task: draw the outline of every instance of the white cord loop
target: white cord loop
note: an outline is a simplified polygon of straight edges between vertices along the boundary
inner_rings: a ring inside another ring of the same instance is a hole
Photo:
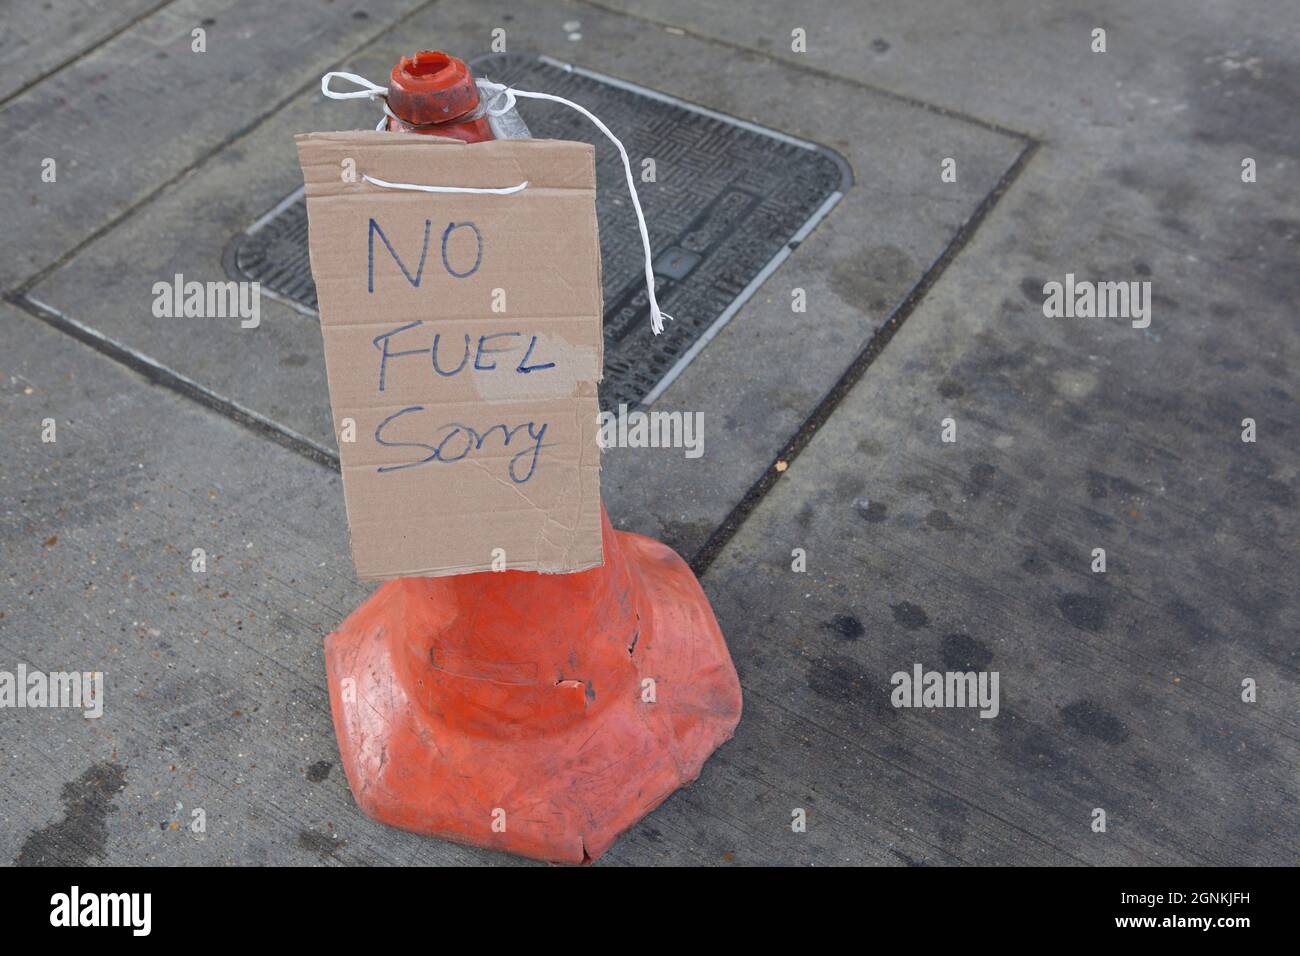
[[[515,108],[516,97],[551,101],[570,107],[585,116],[616,146],[623,164],[627,183],[643,246],[647,292],[652,330],[656,335],[662,332],[664,320],[673,318],[659,309],[655,292],[652,253],[646,222],[639,199],[629,157],[622,143],[600,119],[579,104],[555,95],[514,89],[478,78],[476,83],[480,91],[491,94],[491,98],[480,104],[480,115],[501,116]],[[352,73],[333,71],[322,76],[321,90],[326,97],[340,100],[364,98],[381,101],[386,116],[375,129],[384,129],[389,118],[401,121],[389,108],[387,101],[388,89]],[[384,188],[413,190],[434,193],[472,193],[506,195],[521,191],[529,185],[526,181],[512,187],[480,188],[391,183],[363,175],[365,181]],[[330,88],[330,80],[336,76],[361,88],[347,92],[336,92]],[[505,104],[495,106],[501,99]]]
[[[524,189],[528,186],[527,180],[514,186],[495,188],[460,187],[452,186],[433,186],[417,184],[397,183],[392,183],[363,174],[362,179],[367,182],[384,188],[410,190],[434,193],[459,193],[505,195],[516,193]]]
[[[394,116],[389,107],[389,87],[375,85],[366,78],[352,73],[343,73],[338,70],[332,70],[321,78],[321,92],[333,100],[380,100],[383,107],[383,118],[374,129],[381,130],[387,123],[387,117]],[[329,82],[335,77],[355,84],[361,89],[348,92],[336,92],[329,89]]]
[[[515,95],[509,88],[486,80],[477,79],[476,84],[481,92],[491,93],[491,99],[486,101],[484,113],[491,116],[501,116],[513,110],[516,105]],[[502,98],[506,101],[504,106],[494,109],[491,104]]]
[[[366,98],[373,100],[377,97],[387,97],[388,88],[379,86],[365,78],[353,73],[337,71],[325,73],[321,81],[321,92],[328,98],[339,100]],[[330,87],[330,82],[335,76],[353,83],[363,89],[347,92],[335,92]]]
[[[652,329],[656,335],[663,331],[663,321],[672,317],[661,312],[656,299],[651,246],[648,235],[648,230],[636,188],[629,157],[622,143],[600,119],[580,105],[570,100],[550,94],[510,89],[503,85],[481,80],[477,82],[480,88],[505,94],[509,105],[506,109],[513,108],[516,96],[560,103],[577,111],[589,119],[617,148],[623,163],[627,183],[642,241],[645,260],[645,271]]]

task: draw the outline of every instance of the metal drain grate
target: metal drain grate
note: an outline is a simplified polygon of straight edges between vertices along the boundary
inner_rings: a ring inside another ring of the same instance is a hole
[[[519,109],[535,137],[586,141],[597,145],[598,200],[605,306],[606,368],[601,390],[602,407],[651,403],[842,196],[853,179],[846,163],[830,150],[632,84],[544,58],[507,54],[474,60],[475,74],[527,89],[551,92],[583,104],[620,136],[639,174],[641,157],[654,157],[657,182],[637,184],[654,245],[656,294],[662,308],[675,317],[658,337],[650,331],[640,242],[617,152],[585,118],[562,105],[520,100]],[[306,206],[300,191],[287,198],[232,242],[226,253],[226,270],[236,278],[260,281],[262,289],[313,315],[318,305],[308,259]]]

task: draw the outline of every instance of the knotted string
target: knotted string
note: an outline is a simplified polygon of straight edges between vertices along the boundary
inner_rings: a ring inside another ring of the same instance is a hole
[[[645,261],[645,274],[652,329],[656,335],[662,332],[664,319],[673,319],[659,309],[655,292],[652,252],[646,222],[637,191],[629,157],[622,143],[602,121],[584,107],[568,99],[551,94],[514,89],[482,79],[476,79],[480,92],[490,95],[480,107],[479,115],[500,116],[514,110],[517,97],[556,102],[573,109],[585,116],[615,145],[623,163],[626,179],[642,242]],[[376,128],[382,130],[390,118],[404,123],[387,105],[388,88],[374,84],[366,78],[348,72],[332,71],[322,76],[321,91],[326,97],[340,100],[364,98],[381,102],[385,115]],[[529,187],[526,181],[511,187],[483,188],[394,183],[381,180],[362,174],[365,181],[384,188],[420,191],[434,193],[512,194]],[[330,82],[336,76],[361,88],[346,93],[330,89]],[[504,98],[504,106],[492,105]]]

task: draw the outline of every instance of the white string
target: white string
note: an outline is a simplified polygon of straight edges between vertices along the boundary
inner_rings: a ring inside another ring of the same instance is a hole
[[[515,108],[516,103],[514,95],[510,88],[481,79],[475,79],[476,84],[480,91],[491,94],[491,98],[484,102],[483,110],[486,115],[493,116],[501,116]],[[491,105],[503,97],[507,103],[499,109],[493,109]]]
[[[587,117],[617,148],[623,163],[627,183],[642,241],[645,260],[645,272],[652,329],[656,335],[663,331],[663,320],[673,318],[660,310],[656,299],[651,246],[647,226],[638,195],[629,157],[622,143],[600,119],[579,104],[565,98],[550,94],[510,89],[503,85],[479,80],[478,85],[482,89],[506,94],[506,105],[495,111],[489,109],[489,115],[499,115],[514,108],[516,97],[553,101],[572,108]]]
[[[362,180],[384,188],[411,190],[435,193],[457,193],[505,195],[515,193],[525,189],[528,185],[527,180],[514,186],[495,188],[458,187],[454,186],[435,186],[401,183],[392,183],[363,174]]]
[[[589,119],[617,148],[621,158],[643,246],[646,282],[652,329],[656,335],[662,332],[664,319],[674,318],[659,309],[655,292],[652,253],[646,222],[637,191],[629,157],[622,143],[600,119],[580,105],[570,100],[551,94],[518,90],[477,78],[476,83],[480,90],[493,94],[491,100],[480,108],[483,115],[500,116],[515,108],[516,96],[556,102],[574,109]],[[379,86],[356,74],[333,71],[322,76],[321,90],[326,97],[339,100],[363,98],[382,101],[385,117],[375,129],[383,129],[389,118],[402,120],[390,111],[387,101],[388,88]],[[526,181],[513,187],[485,188],[430,186],[386,182],[363,175],[365,181],[385,188],[406,189],[436,193],[465,193],[512,194],[529,186]],[[334,76],[353,83],[362,89],[348,92],[336,92],[328,85]],[[505,105],[494,109],[490,104],[498,101],[504,95]]]
[[[339,100],[362,98],[374,99],[388,94],[388,89],[377,85],[365,78],[353,73],[337,71],[330,71],[323,76],[321,82],[321,92],[328,98]],[[349,92],[335,92],[330,87],[330,82],[335,76],[351,82],[363,89]]]
[[[381,99],[386,118],[380,120],[375,129],[380,131],[385,127],[388,118],[393,116],[387,104],[387,87],[378,86],[367,79],[356,74],[338,71],[331,71],[323,75],[321,82],[321,93],[330,99],[343,100],[365,98],[372,100]],[[333,77],[338,77],[362,87],[362,89],[349,92],[335,92],[330,87],[330,82]]]

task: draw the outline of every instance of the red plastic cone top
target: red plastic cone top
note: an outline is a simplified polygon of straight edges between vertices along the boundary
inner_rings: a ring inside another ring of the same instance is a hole
[[[613,530],[602,505],[603,566],[571,575],[509,571],[387,581],[325,639],[331,706],[343,764],[356,801],[369,816],[396,827],[554,862],[586,863],[602,854],[622,832],[699,773],[706,758],[732,734],[742,712],[739,681],[708,600],[688,565],[667,546],[642,536]],[[421,131],[448,132],[470,142],[492,138],[487,125],[471,139],[461,118],[478,103],[472,77],[461,60],[426,51],[395,66],[389,100],[392,111],[423,123],[445,104],[450,126],[421,126]]]
[[[387,130],[408,131],[452,137],[467,142],[482,142],[493,138],[486,116],[475,117],[479,102],[479,94],[469,67],[460,59],[438,51],[421,51],[410,57],[404,57],[392,68],[387,99],[390,110],[401,120],[388,119]]]

